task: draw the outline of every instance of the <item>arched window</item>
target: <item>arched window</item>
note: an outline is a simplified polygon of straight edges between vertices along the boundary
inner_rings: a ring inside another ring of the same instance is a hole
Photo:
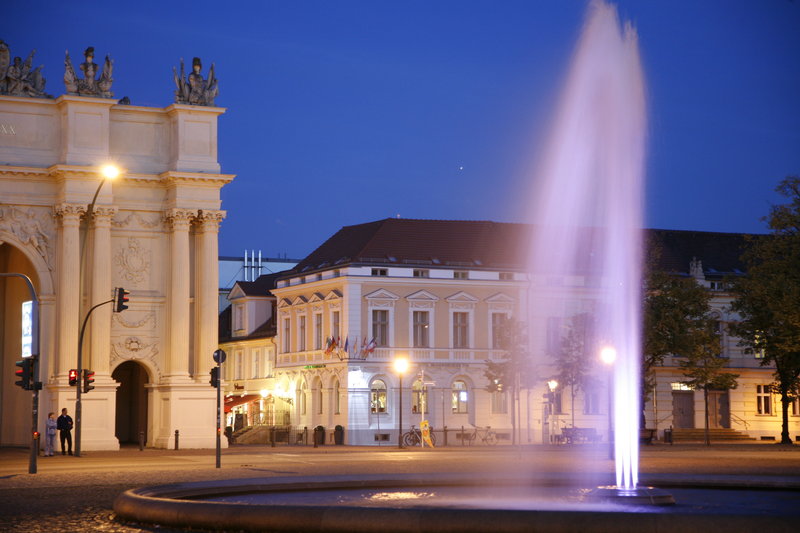
[[[429,413],[428,404],[428,394],[427,387],[418,379],[412,384],[412,413],[422,413],[420,412]]]
[[[387,391],[385,381],[377,379],[372,382],[371,388],[370,403],[371,413],[381,413],[386,412],[387,400]]]
[[[307,412],[307,386],[305,382],[303,382],[300,388],[298,398],[298,404],[299,410],[301,415],[305,415]]]
[[[316,414],[323,414],[323,389],[321,380],[318,377],[315,382],[314,391],[314,403],[316,407]]]
[[[463,380],[455,380],[452,385],[452,413],[468,413],[468,407],[469,395],[467,385]]]

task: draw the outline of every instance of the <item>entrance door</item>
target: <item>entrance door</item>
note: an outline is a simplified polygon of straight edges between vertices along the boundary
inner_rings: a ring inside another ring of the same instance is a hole
[[[730,420],[729,397],[728,391],[708,391],[709,417],[709,428],[731,428]]]
[[[673,427],[687,429],[694,428],[694,393],[691,391],[673,391],[672,395],[673,401]]]
[[[115,435],[121,444],[138,444],[141,432],[145,443],[147,442],[147,395],[145,387],[147,380],[147,373],[143,366],[133,361],[126,361],[116,368],[112,374],[112,378],[120,383],[116,393],[116,412]]]

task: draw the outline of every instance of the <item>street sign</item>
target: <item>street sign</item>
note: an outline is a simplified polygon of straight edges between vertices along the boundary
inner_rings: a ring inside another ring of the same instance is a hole
[[[226,359],[226,353],[223,349],[219,349],[213,352],[213,359],[215,363],[220,364],[224,363]]]

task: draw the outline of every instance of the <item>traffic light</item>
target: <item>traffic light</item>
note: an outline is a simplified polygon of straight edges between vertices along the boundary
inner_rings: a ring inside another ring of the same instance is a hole
[[[86,393],[95,388],[92,384],[95,380],[94,379],[95,372],[87,369],[83,369],[83,392]]]
[[[219,387],[219,367],[212,367],[210,371],[210,380],[209,382],[212,387],[217,388]]]
[[[76,386],[78,381],[78,373],[77,369],[70,369],[68,374],[69,378],[69,386]]]
[[[130,291],[126,290],[121,287],[116,288],[115,308],[113,312],[121,312],[128,309],[128,304]]]
[[[16,362],[16,366],[18,367],[15,372],[18,379],[15,384],[25,390],[32,390],[33,372],[33,358],[27,358]]]

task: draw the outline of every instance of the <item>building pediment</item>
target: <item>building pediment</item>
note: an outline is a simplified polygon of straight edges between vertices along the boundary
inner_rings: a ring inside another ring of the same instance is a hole
[[[486,302],[493,303],[514,303],[515,299],[508,295],[503,293],[497,293],[485,299]]]
[[[304,296],[297,296],[292,301],[292,305],[303,305],[309,302],[308,301]]]
[[[337,289],[333,289],[335,290],[332,290],[326,295],[324,299],[326,300],[341,299],[342,297],[342,292]]]
[[[229,294],[227,299],[230,301],[233,301],[240,298],[246,297],[246,295],[238,283],[236,283]]]
[[[287,298],[281,298],[278,303],[278,308],[288,307],[292,305],[292,302]]]
[[[366,300],[397,300],[401,297],[385,289],[382,288],[365,295]]]
[[[325,299],[323,295],[319,292],[314,292],[309,300],[309,302],[319,302],[324,300]]]
[[[451,303],[475,303],[479,301],[479,299],[463,291],[460,291],[448,297],[447,296],[446,300]]]
[[[440,300],[437,296],[425,290],[419,290],[405,297],[407,300],[416,301],[423,301],[432,302]]]

